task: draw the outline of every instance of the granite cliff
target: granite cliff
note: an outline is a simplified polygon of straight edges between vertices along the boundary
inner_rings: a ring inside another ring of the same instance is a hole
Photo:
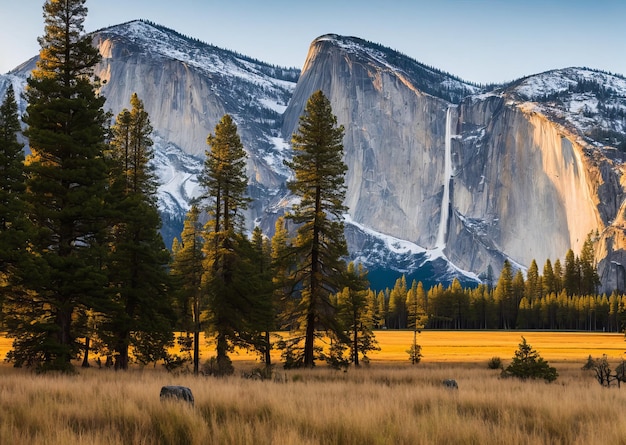
[[[290,173],[281,162],[290,156],[288,144],[309,95],[320,88],[329,98],[339,123],[345,125],[345,161],[348,166],[346,232],[352,258],[364,262],[381,283],[387,284],[401,273],[431,282],[459,277],[474,281],[490,267],[496,276],[505,258],[524,269],[535,258],[540,265],[547,259],[562,258],[569,247],[578,252],[589,232],[598,240],[596,254],[604,288],[626,288],[626,248],[622,151],[626,146],[626,81],[623,77],[578,67],[538,74],[508,84],[487,88],[469,83],[381,46],[353,37],[326,35],[313,41],[302,70],[277,67],[203,43],[157,25],[136,21],[97,31],[92,35],[103,57],[97,73],[104,82],[102,93],[108,98],[105,106],[117,115],[135,91],[142,98],[155,130],[156,162],[162,184],[158,194],[167,239],[177,234],[190,199],[199,194],[196,178],[202,166],[206,138],[224,113],[233,115],[247,151],[250,194],[255,200],[246,216],[250,228],[257,223],[270,235],[274,220],[290,204],[285,185]],[[9,81],[20,89],[33,66],[32,60],[0,79],[0,94]]]
[[[283,135],[293,131],[308,95],[319,88],[328,94],[339,122],[346,127],[345,156],[349,167],[347,204],[352,222],[383,234],[417,244],[433,257],[442,256],[460,269],[481,275],[491,266],[497,276],[505,258],[524,269],[534,258],[540,265],[548,259],[562,258],[570,247],[577,253],[590,232],[598,241],[597,257],[606,288],[615,287],[615,277],[611,278],[611,267],[625,259],[614,241],[620,239],[623,225],[620,209],[624,200],[622,154],[615,148],[624,144],[626,79],[580,67],[539,74],[487,91],[415,62],[395,63],[398,54],[356,38],[328,35],[314,40],[292,99],[284,115]],[[356,235],[349,238],[363,257],[364,242]]]

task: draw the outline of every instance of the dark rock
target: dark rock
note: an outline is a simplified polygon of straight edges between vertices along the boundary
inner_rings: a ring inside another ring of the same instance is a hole
[[[194,403],[194,398],[190,388],[182,386],[162,386],[160,393],[160,397],[161,401],[170,399],[181,400],[190,403],[193,407]]]
[[[451,379],[445,379],[447,380],[443,380],[443,384],[446,388],[451,389],[457,389],[458,391],[458,385],[456,381],[457,380]]]

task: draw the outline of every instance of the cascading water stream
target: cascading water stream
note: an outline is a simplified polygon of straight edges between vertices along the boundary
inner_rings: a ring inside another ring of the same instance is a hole
[[[451,155],[452,123],[451,113],[453,107],[449,106],[446,113],[445,134],[444,176],[444,186],[441,206],[440,219],[437,238],[435,248],[443,250],[445,248],[447,239],[447,232],[450,204],[450,184],[453,176]]]

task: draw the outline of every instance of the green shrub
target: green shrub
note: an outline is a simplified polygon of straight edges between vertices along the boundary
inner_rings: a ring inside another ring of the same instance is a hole
[[[487,364],[489,369],[501,369],[503,366],[500,357],[496,356],[494,356],[489,360]]]
[[[556,368],[552,367],[527,343],[526,339],[522,335],[522,342],[515,354],[510,365],[502,371],[502,376],[507,377],[511,376],[519,378],[523,380],[529,379],[537,379],[541,378],[549,382],[555,381],[558,375]]]

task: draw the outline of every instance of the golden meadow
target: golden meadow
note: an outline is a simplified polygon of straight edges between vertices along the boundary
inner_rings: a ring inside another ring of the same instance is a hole
[[[622,421],[626,400],[626,389],[604,388],[597,383],[592,372],[581,370],[588,356],[599,357],[606,354],[614,367],[622,360],[626,345],[622,334],[572,332],[462,331],[424,331],[417,336],[424,356],[420,364],[411,366],[406,351],[413,340],[411,331],[376,331],[381,350],[370,355],[370,366],[343,372],[321,366],[312,370],[275,370],[276,379],[264,381],[241,378],[240,374],[260,365],[253,356],[241,351],[233,356],[236,374],[228,378],[194,377],[188,373],[169,374],[159,365],[119,372],[95,367],[79,370],[79,375],[39,375],[4,364],[0,366],[0,444],[448,444],[626,444],[626,422]],[[556,383],[500,378],[500,371],[487,368],[487,361],[496,355],[507,365],[523,337],[560,373]],[[160,387],[171,384],[189,386],[196,399],[193,407],[181,402],[160,402]],[[459,391],[444,388],[442,379],[456,378]],[[3,357],[10,345],[9,340],[0,337],[0,353]],[[204,360],[214,353],[209,344],[202,352]]]

